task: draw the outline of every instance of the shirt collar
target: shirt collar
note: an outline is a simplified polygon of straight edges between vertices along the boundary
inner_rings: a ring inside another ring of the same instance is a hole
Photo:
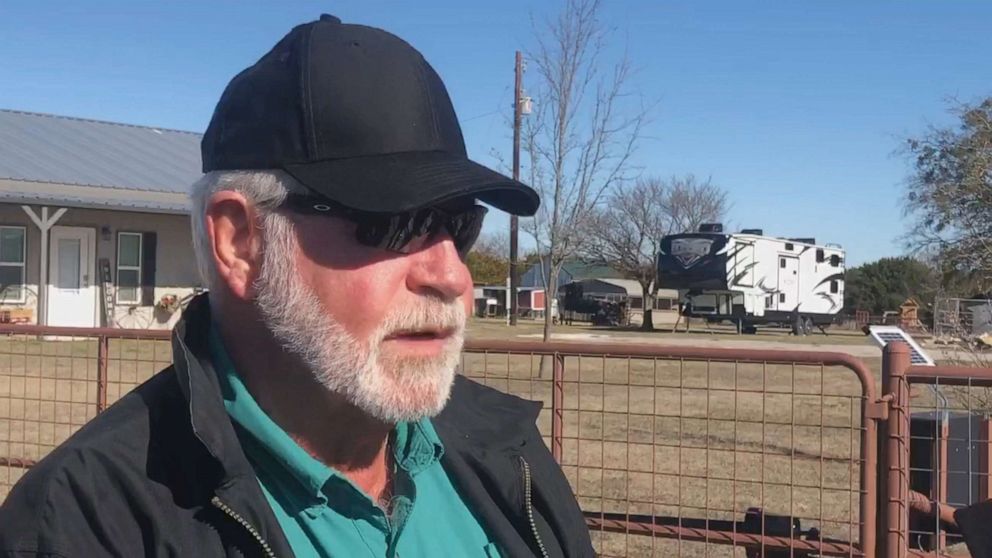
[[[210,329],[210,348],[211,358],[218,375],[225,407],[232,420],[250,440],[245,450],[250,460],[256,463],[258,455],[251,455],[259,451],[266,452],[276,464],[280,472],[296,480],[300,488],[309,496],[324,499],[321,489],[330,478],[341,474],[312,457],[301,447],[261,409],[236,371],[215,328]]]

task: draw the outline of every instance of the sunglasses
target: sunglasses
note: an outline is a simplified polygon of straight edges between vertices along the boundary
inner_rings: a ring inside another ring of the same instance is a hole
[[[326,199],[291,193],[283,204],[289,210],[297,213],[333,216],[346,219],[356,225],[356,241],[365,246],[406,254],[418,250],[443,230],[450,235],[461,258],[465,258],[479,236],[487,208],[474,204],[464,209],[456,210],[433,207],[398,213],[379,213],[356,210]]]

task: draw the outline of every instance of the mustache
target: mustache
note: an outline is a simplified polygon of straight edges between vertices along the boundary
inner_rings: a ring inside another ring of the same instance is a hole
[[[408,331],[427,330],[450,331],[457,335],[461,335],[464,331],[466,319],[466,313],[463,305],[456,301],[449,302],[436,298],[421,298],[414,303],[405,306],[389,313],[377,329],[375,340],[379,341],[392,334]]]

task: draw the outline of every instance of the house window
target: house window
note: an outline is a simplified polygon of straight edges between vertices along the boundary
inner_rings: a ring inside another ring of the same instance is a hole
[[[839,292],[839,284],[837,280],[832,280],[830,284],[830,292],[835,294]]]
[[[122,232],[118,234],[117,269],[117,304],[138,304],[140,300],[140,291],[142,271],[141,265],[142,259],[142,234]]]
[[[642,297],[629,297],[630,305],[630,309],[642,309]]]
[[[817,249],[816,252],[816,261],[817,263],[821,263],[825,261],[825,254],[823,249]]]
[[[3,226],[0,230],[0,301],[7,303],[23,303],[26,299],[25,276],[25,243],[26,231],[25,227]]]

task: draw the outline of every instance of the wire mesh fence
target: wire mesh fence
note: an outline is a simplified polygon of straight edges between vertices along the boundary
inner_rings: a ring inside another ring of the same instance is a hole
[[[888,533],[884,548],[885,556],[905,556],[906,551],[915,556],[968,556],[966,544],[954,520],[953,511],[992,499],[992,484],[989,477],[992,454],[990,442],[992,403],[992,368],[936,366],[911,366],[904,347],[886,347],[882,381],[893,398],[892,412],[886,427],[887,449],[882,452],[887,476],[882,498],[888,502],[885,517]]]
[[[734,556],[736,548],[755,556],[862,555],[862,543],[874,548],[874,419],[865,417],[874,401],[873,384],[864,367],[839,355],[797,352],[728,351],[651,346],[470,342],[463,360],[463,373],[503,391],[545,403],[539,424],[568,478],[591,527],[597,552],[603,556]]]
[[[88,330],[19,326],[0,326],[0,457],[0,501],[27,470],[102,410],[156,372],[172,362],[168,348],[168,332],[130,332],[126,330]]]
[[[870,374],[860,362],[843,355],[797,351],[724,350],[620,344],[606,345],[489,341],[469,341],[463,359],[462,373],[503,391],[545,403],[537,424],[572,486],[592,530],[597,552],[604,556],[873,556],[875,534],[875,429],[879,411]],[[98,413],[172,361],[168,333],[0,326],[0,389],[0,502],[23,472]]]

